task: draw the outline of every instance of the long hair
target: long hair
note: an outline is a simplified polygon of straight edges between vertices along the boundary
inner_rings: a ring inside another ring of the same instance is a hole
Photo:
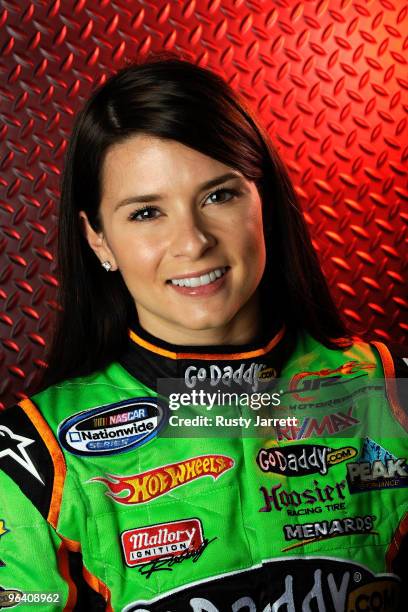
[[[88,101],[76,120],[67,155],[63,179],[59,217],[59,302],[61,306],[42,387],[76,376],[87,374],[103,367],[118,358],[126,343],[129,323],[136,314],[133,301],[119,272],[106,273],[84,238],[78,212],[84,209],[91,224],[96,230],[100,229],[99,211],[102,167],[107,150],[113,145],[139,133],[179,142],[240,171],[246,178],[256,183],[262,199],[267,257],[266,269],[261,283],[262,299],[270,308],[271,316],[279,318],[292,330],[303,329],[327,346],[334,346],[333,339],[345,336],[346,331],[331,297],[314,250],[292,185],[285,168],[269,139],[240,98],[223,79],[210,71],[176,58],[164,59],[160,58],[143,64],[126,67],[108,80]]]

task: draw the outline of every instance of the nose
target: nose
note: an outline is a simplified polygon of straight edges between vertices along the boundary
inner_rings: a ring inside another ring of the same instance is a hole
[[[171,239],[170,250],[173,257],[185,257],[191,259],[198,259],[203,256],[205,252],[216,244],[216,239],[199,215],[191,211],[174,220]]]

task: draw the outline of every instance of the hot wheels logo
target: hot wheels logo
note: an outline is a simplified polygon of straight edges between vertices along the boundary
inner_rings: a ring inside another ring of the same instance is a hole
[[[138,474],[126,476],[119,476],[108,474],[104,477],[94,477],[88,482],[103,482],[109,490],[105,493],[120,504],[131,505],[145,503],[163,495],[174,489],[205,476],[211,476],[215,479],[234,466],[234,460],[227,456],[215,454],[217,455],[203,455],[160,467]]]

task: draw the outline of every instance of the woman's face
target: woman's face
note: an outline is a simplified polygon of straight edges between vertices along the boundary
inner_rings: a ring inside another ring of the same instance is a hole
[[[237,344],[250,341],[257,331],[259,316],[257,289],[264,271],[266,258],[263,232],[261,199],[255,185],[237,171],[178,142],[138,134],[108,149],[103,166],[100,212],[102,231],[96,234],[83,214],[88,241],[101,261],[109,260],[113,270],[119,269],[136,306],[140,324],[152,334],[174,344]]]

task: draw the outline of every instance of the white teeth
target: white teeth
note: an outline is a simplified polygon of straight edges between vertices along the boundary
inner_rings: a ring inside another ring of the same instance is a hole
[[[196,287],[210,284],[219,278],[224,275],[227,269],[226,267],[222,267],[214,270],[204,275],[200,276],[193,277],[180,279],[174,279],[170,281],[174,285],[184,287]]]

